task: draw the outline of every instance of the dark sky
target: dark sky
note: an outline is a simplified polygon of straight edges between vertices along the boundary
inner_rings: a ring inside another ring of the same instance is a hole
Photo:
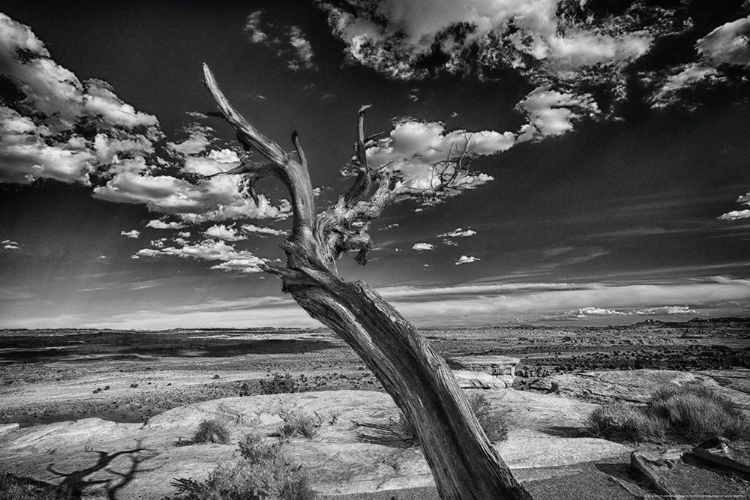
[[[431,207],[409,199],[391,207],[369,230],[377,245],[366,268],[345,256],[337,267],[344,278],[366,280],[419,325],[537,323],[614,324],[659,319],[750,315],[749,203],[750,113],[750,11],[739,2],[597,2],[537,1],[403,2],[100,2],[50,3],[3,1],[0,29],[0,327],[77,327],[148,328],[316,324],[281,291],[279,281],[258,271],[258,260],[284,258],[279,246],[289,226],[282,187],[265,179],[260,187],[267,197],[259,208],[241,192],[238,176],[218,176],[216,183],[201,183],[189,175],[230,169],[239,149],[227,124],[201,114],[214,108],[203,84],[201,64],[207,62],[230,101],[264,134],[291,150],[290,132],[299,131],[322,207],[347,189],[339,170],[351,159],[357,109],[368,103],[367,131],[388,133],[369,153],[371,164],[393,160],[417,184],[430,163],[443,158],[464,131],[474,134],[475,170],[484,174],[478,187]]]

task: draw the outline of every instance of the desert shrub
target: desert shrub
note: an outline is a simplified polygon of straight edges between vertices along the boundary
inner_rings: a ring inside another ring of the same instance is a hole
[[[230,433],[224,423],[217,419],[213,419],[209,420],[205,420],[201,422],[192,440],[192,443],[201,444],[209,443],[228,444],[230,440]]]
[[[11,474],[5,473],[0,473],[0,500],[66,500],[74,498],[73,492],[67,489],[39,483],[32,480],[17,477]]]
[[[492,442],[499,442],[507,439],[508,433],[508,426],[506,422],[504,414],[499,412],[493,411],[491,404],[483,394],[476,394],[469,398],[469,402],[472,410],[489,440]]]
[[[278,445],[264,445],[258,434],[249,434],[240,441],[240,451],[243,458],[237,462],[219,465],[208,477],[205,481],[197,481],[190,479],[176,479],[172,483],[180,493],[167,500],[315,500],[316,494],[310,487],[308,477],[297,464],[283,456]]]
[[[695,384],[688,384],[680,386],[670,386],[659,389],[650,398],[648,404],[650,411],[667,421],[672,431],[691,442],[700,442],[711,438],[722,437],[733,439],[750,435],[750,421],[744,417],[743,413],[734,402],[706,387]]]
[[[667,422],[658,416],[651,414],[646,407],[640,407],[624,404],[612,404],[596,408],[587,419],[587,428],[594,436],[613,438],[619,438],[634,441],[645,441],[660,442],[664,441],[668,427]]]
[[[278,453],[279,444],[268,444],[264,443],[261,437],[256,433],[248,433],[240,440],[239,445],[240,453],[243,458],[254,463],[259,462],[272,457]]]
[[[277,435],[283,440],[294,437],[302,437],[310,439],[316,436],[321,423],[319,418],[316,419],[311,416],[288,410],[282,409],[279,413],[284,422],[277,431]]]
[[[606,437],[616,437],[639,441],[652,441],[661,442],[667,439],[672,441],[694,443],[717,437],[738,438],[750,435],[750,422],[732,401],[703,386],[692,384],[668,386],[659,389],[653,393],[644,407],[621,404],[606,405],[598,408],[589,416],[587,424],[590,431],[596,435]]]
[[[291,393],[298,392],[296,383],[292,377],[287,373],[283,375],[279,373],[275,373],[270,377],[260,381],[260,386],[261,394],[270,394]]]

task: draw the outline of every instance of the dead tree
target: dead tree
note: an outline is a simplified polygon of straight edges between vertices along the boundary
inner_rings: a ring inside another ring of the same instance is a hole
[[[340,335],[355,351],[372,371],[413,425],[442,499],[531,499],[493,448],[472,412],[465,397],[443,359],[406,319],[364,282],[346,282],[329,270],[340,256],[351,251],[357,251],[355,261],[364,265],[373,242],[366,232],[369,222],[380,216],[384,208],[401,196],[414,195],[424,198],[436,197],[467,185],[475,177],[467,170],[471,158],[466,146],[452,150],[447,159],[434,167],[435,177],[427,189],[410,188],[397,173],[386,167],[373,168],[368,164],[366,149],[374,143],[364,135],[364,115],[368,105],[360,109],[352,168],[357,176],[351,189],[333,205],[317,213],[306,158],[295,131],[291,137],[299,159],[293,157],[253,127],[233,108],[219,88],[210,69],[204,64],[205,84],[213,96],[223,117],[230,123],[246,151],[257,150],[269,163],[253,164],[245,157],[237,168],[225,173],[245,174],[250,195],[257,203],[256,182],[265,177],[273,176],[281,180],[290,193],[293,216],[292,233],[281,246],[287,257],[286,267],[263,265],[263,270],[281,277],[283,287],[305,311]]]

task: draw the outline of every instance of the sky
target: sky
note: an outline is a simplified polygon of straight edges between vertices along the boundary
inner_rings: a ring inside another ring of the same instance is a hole
[[[464,144],[473,154],[474,187],[436,204],[407,198],[390,207],[369,229],[376,246],[364,268],[345,255],[336,266],[344,280],[365,280],[419,327],[439,327],[525,324],[598,325],[750,315],[750,3],[740,1],[454,0],[355,0],[207,2],[49,2],[5,0],[0,13],[0,328],[319,327],[258,265],[285,258],[279,246],[291,227],[289,199],[281,184],[263,179],[257,206],[238,175],[199,178],[236,167],[243,153],[226,122],[206,114],[216,108],[202,81],[202,63],[208,63],[229,100],[260,131],[291,152],[291,132],[297,131],[307,155],[318,208],[336,201],[353,181],[341,173],[351,162],[359,107],[368,103],[366,134],[384,133],[367,151],[370,164],[398,170],[415,187],[429,181],[430,167]]]

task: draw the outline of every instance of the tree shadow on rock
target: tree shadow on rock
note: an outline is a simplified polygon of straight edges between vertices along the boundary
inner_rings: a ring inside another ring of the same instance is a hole
[[[564,438],[574,438],[581,437],[586,435],[580,427],[560,426],[549,426],[540,430],[545,433],[552,436]]]
[[[155,451],[140,447],[142,446],[139,440],[135,449],[114,452],[94,451],[98,456],[95,464],[90,467],[69,472],[62,472],[54,469],[57,464],[49,464],[46,470],[64,479],[58,485],[71,492],[73,498],[81,498],[85,489],[102,485],[109,500],[117,500],[119,491],[132,482],[136,475],[145,472],[150,472],[157,469],[141,469],[141,463],[158,455]],[[131,462],[125,471],[114,470],[113,463],[119,456],[127,456]],[[95,480],[92,476],[101,471],[105,471],[110,477]]]
[[[408,448],[419,444],[415,430],[402,413],[397,417],[390,417],[388,422],[383,424],[366,422],[362,423],[354,421],[354,423],[358,428],[365,429],[358,433],[358,438],[361,442],[399,448]]]

